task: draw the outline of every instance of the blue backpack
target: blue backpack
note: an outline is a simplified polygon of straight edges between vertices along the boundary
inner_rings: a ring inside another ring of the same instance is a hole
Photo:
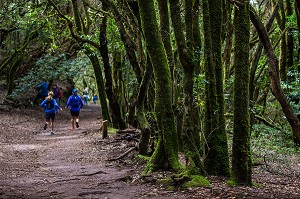
[[[46,108],[49,110],[53,109],[55,107],[54,104],[53,100],[47,100],[46,104]]]
[[[72,96],[71,103],[70,102],[71,107],[75,108],[79,108],[80,106],[80,100],[78,96]]]

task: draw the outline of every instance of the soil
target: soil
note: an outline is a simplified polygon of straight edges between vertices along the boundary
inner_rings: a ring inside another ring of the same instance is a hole
[[[155,172],[151,176],[143,177],[141,175],[146,162],[136,157],[138,151],[134,150],[127,155],[117,161],[109,161],[135,146],[135,140],[123,140],[114,133],[109,135],[109,138],[103,139],[99,129],[102,123],[99,105],[88,105],[83,108],[80,115],[80,128],[71,131],[70,115],[69,110],[65,109],[57,114],[55,121],[54,135],[50,135],[49,129],[44,130],[43,110],[39,107],[15,108],[1,103],[0,108],[0,144],[1,148],[0,155],[0,198],[20,198],[33,199],[54,198],[65,199],[86,198],[121,199],[134,198],[138,199],[147,198],[175,198],[179,199],[194,198],[300,198],[300,181],[298,176],[278,174],[268,171],[264,165],[256,166],[253,171],[253,180],[257,186],[247,187],[233,187],[227,185],[227,178],[209,176],[208,178],[212,184],[209,188],[202,187],[185,190],[170,191],[165,187],[156,183],[156,179],[169,176],[172,172]]]

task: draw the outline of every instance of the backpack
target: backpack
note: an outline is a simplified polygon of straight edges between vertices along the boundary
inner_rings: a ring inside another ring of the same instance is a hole
[[[63,95],[62,91],[63,90],[59,88],[59,98],[62,98]]]
[[[71,103],[70,102],[71,107],[75,108],[79,108],[80,107],[80,103],[79,98],[78,96],[72,96]]]
[[[53,109],[55,107],[54,104],[53,100],[49,101],[48,99],[46,103],[46,108],[49,110]]]

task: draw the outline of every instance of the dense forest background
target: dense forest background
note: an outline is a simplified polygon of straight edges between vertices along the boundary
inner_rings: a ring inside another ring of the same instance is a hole
[[[129,127],[139,128],[141,132],[138,149],[140,154],[150,158],[144,174],[160,169],[171,169],[179,174],[173,180],[180,182],[185,182],[197,175],[210,175],[231,176],[234,183],[252,185],[252,165],[270,162],[286,162],[272,167],[276,172],[287,171],[293,175],[300,175],[296,168],[290,168],[289,162],[296,161],[299,156],[300,132],[299,76],[300,70],[300,0],[293,0],[162,0],[125,0],[121,1],[109,0],[27,0],[1,0],[0,5],[0,86],[7,90],[5,102],[16,107],[29,108],[31,101],[35,94],[35,86],[43,80],[48,81],[51,86],[54,82],[63,88],[66,97],[70,94],[72,88],[76,87],[81,93],[86,86],[90,89],[90,99],[93,93],[98,94],[103,118],[109,121],[112,127],[123,130]],[[178,153],[183,153],[186,161],[184,166],[179,162]]]

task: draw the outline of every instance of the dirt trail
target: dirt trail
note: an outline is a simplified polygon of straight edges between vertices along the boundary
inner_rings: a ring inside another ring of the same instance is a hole
[[[99,149],[99,142],[101,136],[97,131],[99,130],[101,123],[99,106],[91,105],[82,109],[80,117],[80,127],[74,131],[69,129],[71,125],[70,120],[69,110],[65,109],[57,115],[55,123],[55,135],[50,135],[49,130],[43,130],[43,113],[41,108],[37,107],[31,109],[19,110],[0,112],[1,121],[0,124],[0,144],[1,148],[0,157],[0,198],[131,198],[138,197],[137,191],[141,191],[147,187],[141,186],[133,186],[127,183],[128,178],[132,179],[133,171],[132,169],[117,168],[115,164],[106,162],[107,157],[107,153],[105,149]]]
[[[114,139],[112,134],[109,139],[102,140],[99,131],[101,123],[100,108],[94,105],[90,105],[82,109],[80,117],[80,127],[74,131],[70,129],[71,125],[69,109],[63,110],[57,115],[55,125],[55,135],[51,135],[49,130],[43,130],[44,121],[42,108],[38,107],[19,109],[0,104],[0,199],[14,199],[18,198],[31,199],[46,199],[50,198],[63,199],[142,199],[146,198],[169,199],[232,198],[281,198],[296,199],[300,198],[300,178],[296,176],[268,171],[264,165],[253,168],[253,181],[259,186],[247,187],[228,187],[226,178],[207,176],[213,186],[209,187],[199,187],[182,191],[169,191],[165,188],[155,183],[155,179],[162,178],[173,173],[158,171],[151,176],[140,178],[145,163],[135,157],[138,152],[134,151],[121,160],[109,162],[108,159],[117,157],[134,144],[124,140],[120,141]],[[292,168],[298,167],[300,163],[296,161]]]

